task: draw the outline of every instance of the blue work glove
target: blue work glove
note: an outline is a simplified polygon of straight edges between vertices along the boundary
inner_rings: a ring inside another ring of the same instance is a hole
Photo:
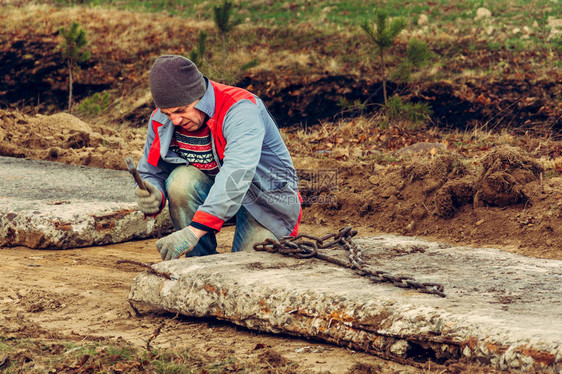
[[[156,243],[156,247],[160,254],[162,259],[165,260],[176,259],[185,254],[192,251],[199,241],[199,238],[188,226],[183,229],[175,232],[163,238],[159,239]]]
[[[143,181],[145,186],[148,190],[144,190],[136,186],[135,193],[137,199],[137,203],[142,213],[149,215],[155,214],[159,212],[162,204],[162,192],[156,187],[147,181]]]

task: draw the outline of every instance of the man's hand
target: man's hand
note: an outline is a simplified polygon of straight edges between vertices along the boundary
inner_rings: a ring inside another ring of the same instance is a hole
[[[143,181],[145,186],[148,190],[144,190],[138,187],[135,190],[135,194],[137,198],[137,203],[141,211],[142,212],[148,215],[154,214],[159,212],[162,202],[162,194],[160,190],[147,181]]]
[[[156,247],[160,254],[162,259],[165,260],[176,259],[185,254],[193,250],[193,248],[197,245],[199,238],[192,230],[189,226],[181,230],[175,232],[161,239],[156,242]]]

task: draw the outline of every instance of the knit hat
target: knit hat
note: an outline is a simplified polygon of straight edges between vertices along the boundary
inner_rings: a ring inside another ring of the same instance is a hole
[[[206,90],[206,84],[203,76],[194,63],[185,57],[177,55],[163,55],[156,59],[150,71],[150,87],[153,99],[157,107],[163,109],[188,105],[201,98],[204,94]]]

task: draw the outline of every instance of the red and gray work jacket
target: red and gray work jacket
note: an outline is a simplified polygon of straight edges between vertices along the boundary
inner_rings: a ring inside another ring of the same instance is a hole
[[[301,199],[297,189],[297,175],[287,148],[273,119],[260,99],[246,90],[220,84],[207,79],[207,91],[195,107],[209,116],[206,125],[211,131],[213,153],[220,169],[205,201],[198,209],[190,225],[201,229],[220,231],[224,222],[234,216],[242,205],[255,219],[279,238],[297,234],[301,215]],[[141,177],[159,188],[163,196],[167,196],[165,182],[172,170],[179,165],[185,165],[186,161],[168,148],[174,134],[174,126],[171,120],[158,109],[152,113],[148,126],[147,138],[144,149],[144,154],[138,166]]]

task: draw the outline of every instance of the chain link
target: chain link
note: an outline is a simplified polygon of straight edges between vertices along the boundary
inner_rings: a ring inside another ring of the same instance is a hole
[[[345,227],[337,233],[327,235],[320,238],[311,235],[303,234],[292,237],[283,237],[278,241],[271,239],[267,239],[263,242],[254,244],[253,248],[257,251],[266,251],[272,253],[278,253],[298,258],[310,258],[315,257],[321,260],[352,269],[358,274],[367,278],[376,283],[389,283],[397,287],[404,288],[411,288],[423,293],[434,294],[442,297],[446,297],[443,284],[431,282],[418,282],[412,276],[394,275],[382,270],[374,270],[364,263],[362,256],[362,248],[352,239],[358,232],[350,227]],[[329,249],[339,247],[345,249],[348,253],[348,262],[320,253],[318,249]]]

